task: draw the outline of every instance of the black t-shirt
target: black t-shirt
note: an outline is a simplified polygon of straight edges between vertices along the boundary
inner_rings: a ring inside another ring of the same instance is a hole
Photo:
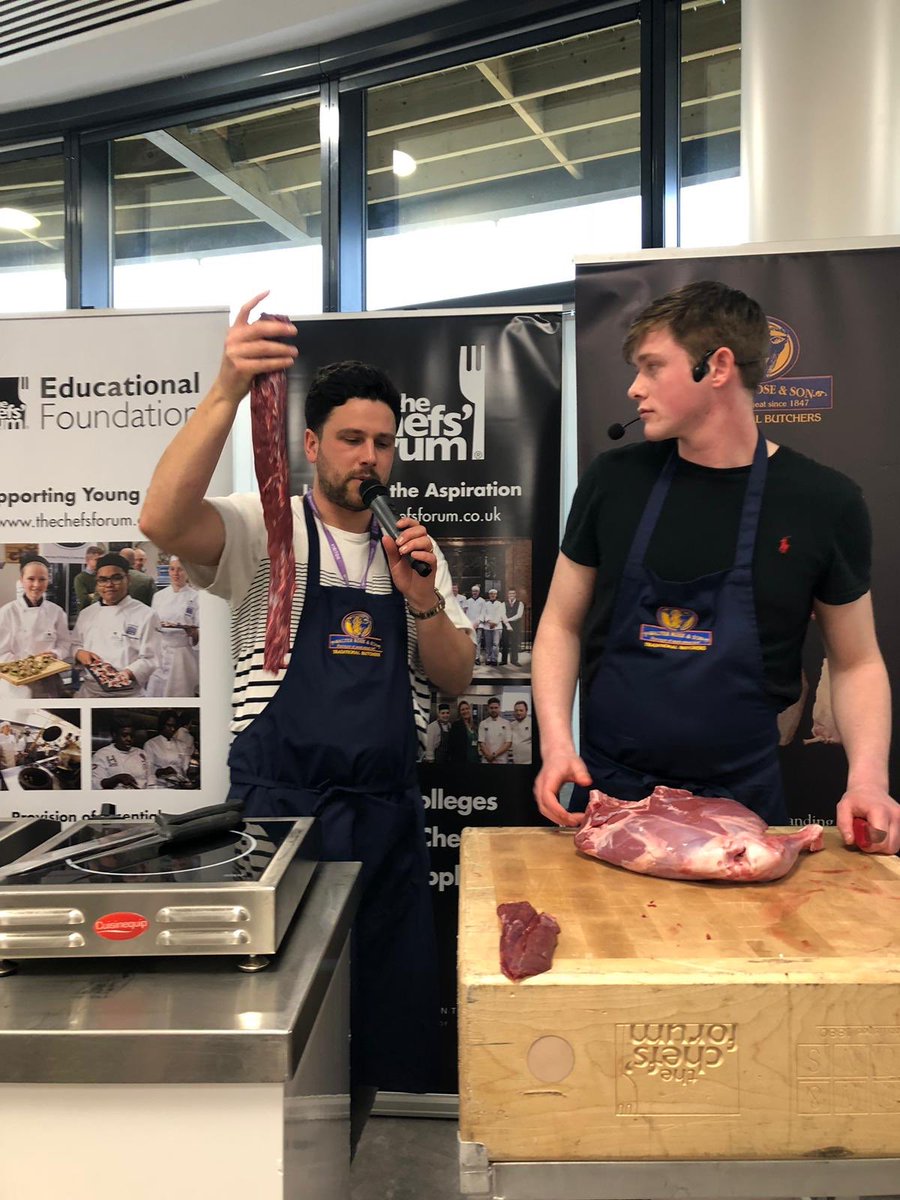
[[[753,562],[754,597],[768,690],[780,710],[792,704],[800,695],[802,648],[814,598],[832,606],[852,602],[870,590],[871,528],[860,488],[846,476],[782,445],[769,459]],[[584,651],[585,677],[589,683],[602,653],[620,576],[647,498],[674,444],[667,441],[618,448],[600,455],[585,472],[576,491],[562,544],[562,552],[574,562],[597,570],[595,593],[585,626]],[[646,564],[662,578],[683,582],[733,565],[740,513],[750,468],[711,469],[681,459],[647,551]]]

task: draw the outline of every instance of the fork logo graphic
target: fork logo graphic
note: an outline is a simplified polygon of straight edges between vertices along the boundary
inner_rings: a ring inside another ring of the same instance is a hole
[[[467,402],[463,409],[463,418],[472,417],[471,450],[471,457],[474,461],[483,459],[485,450],[485,349],[484,345],[460,346],[459,365],[459,389]]]
[[[486,347],[482,345],[460,346],[458,373],[459,389],[465,401],[461,405],[433,403],[430,397],[401,394],[401,419],[397,434],[396,449],[399,460],[421,462],[483,460],[485,455],[485,401]]]
[[[7,430],[25,429],[26,407],[20,395],[20,390],[27,390],[28,382],[27,378],[9,377],[0,377],[0,429]]]

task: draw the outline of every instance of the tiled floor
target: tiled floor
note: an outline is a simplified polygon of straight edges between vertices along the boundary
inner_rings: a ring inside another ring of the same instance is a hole
[[[457,1121],[446,1119],[371,1117],[363,1134],[351,1173],[351,1200],[459,1200],[458,1180]],[[880,1200],[900,1200],[899,1195]]]

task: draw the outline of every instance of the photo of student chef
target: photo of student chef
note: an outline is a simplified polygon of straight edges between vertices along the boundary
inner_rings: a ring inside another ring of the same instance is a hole
[[[91,604],[79,614],[72,633],[75,664],[87,667],[108,664],[121,672],[127,672],[131,682],[116,691],[116,695],[144,695],[145,685],[160,663],[160,636],[157,616],[149,606],[129,596],[128,562],[116,552],[100,556],[96,565],[96,584],[100,603]],[[88,672],[84,672],[77,697],[97,697],[109,694]]]
[[[532,691],[542,740],[542,765],[534,787],[540,812],[559,825],[576,825],[591,785],[624,800],[640,800],[659,782],[709,796],[731,796],[774,825],[789,820],[779,768],[777,716],[801,694],[801,653],[810,615],[814,610],[830,662],[833,708],[849,763],[847,787],[837,806],[837,826],[847,844],[854,843],[853,817],[868,821],[874,852],[892,854],[900,850],[900,806],[888,795],[889,683],[875,634],[870,587],[870,525],[860,488],[845,476],[763,436],[754,419],[754,394],[766,371],[770,343],[767,317],[756,301],[718,281],[689,284],[651,303],[631,324],[623,347],[636,375],[628,391],[643,425],[644,441],[600,454],[584,474],[577,489],[534,647]],[[585,700],[580,753],[572,740],[572,704],[583,650]],[[576,783],[570,812],[557,799],[567,781]]]
[[[0,608],[0,662],[18,660],[38,654],[51,653],[59,660],[68,661],[70,656],[70,635],[65,611],[46,597],[52,573],[47,558],[33,554],[22,556],[19,563],[19,578],[23,593]],[[65,694],[62,677],[58,674],[27,684],[17,684],[0,679],[0,697],[17,700],[60,697]]]
[[[269,569],[266,534],[259,495],[203,498],[243,398],[256,374],[290,368],[299,351],[275,339],[296,335],[296,328],[269,318],[249,319],[265,292],[243,306],[228,334],[220,372],[211,390],[165,452],[148,490],[139,526],[153,544],[178,555],[194,585],[228,599],[241,618],[234,623],[237,675],[235,738],[230,752],[231,794],[242,799],[248,815],[317,816],[323,836],[325,860],[363,860],[362,897],[354,935],[351,1065],[358,1106],[360,1087],[420,1092],[430,1084],[436,1026],[436,969],[423,804],[416,771],[418,744],[414,712],[425,728],[429,687],[456,696],[471,680],[474,656],[472,627],[453,598],[445,559],[425,528],[411,517],[399,518],[400,540],[377,537],[358,490],[364,478],[389,479],[401,409],[398,391],[382,371],[357,361],[333,364],[316,373],[306,401],[305,455],[313,467],[312,489],[305,499],[292,499],[294,554],[308,574],[299,573],[289,665],[275,680],[262,669]],[[382,648],[378,656],[335,655],[328,639],[350,613],[362,610],[369,616]],[[410,556],[432,568],[425,579],[411,570]]]

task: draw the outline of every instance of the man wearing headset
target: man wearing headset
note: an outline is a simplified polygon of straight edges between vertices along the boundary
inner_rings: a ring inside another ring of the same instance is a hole
[[[837,809],[837,825],[847,844],[854,843],[853,817],[862,817],[876,834],[870,849],[884,854],[900,851],[900,806],[886,792],[891,700],[886,670],[876,641],[869,588],[871,538],[867,510],[858,486],[842,475],[762,436],[754,418],[754,393],[765,375],[769,346],[768,320],[756,301],[720,283],[701,280],[653,301],[631,324],[623,348],[636,373],[629,391],[644,429],[644,442],[600,454],[579,482],[534,648],[533,693],[544,755],[534,792],[542,814],[561,825],[579,825],[590,786],[625,800],[639,800],[659,784],[687,788],[698,795],[731,795],[774,825],[788,822],[779,769],[777,715],[800,695],[802,646],[811,611],[815,613],[830,662],[834,711],[848,758],[848,785]],[[572,742],[571,713],[580,664],[584,667],[581,754]],[[569,810],[560,805],[557,794],[568,780],[576,784]]]

